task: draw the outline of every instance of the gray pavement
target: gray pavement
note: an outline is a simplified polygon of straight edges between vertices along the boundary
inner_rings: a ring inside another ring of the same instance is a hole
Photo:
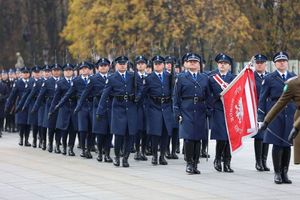
[[[253,141],[247,138],[243,149],[233,155],[232,167],[236,172],[232,174],[220,173],[213,169],[213,160],[211,157],[206,163],[205,159],[201,159],[199,166],[202,175],[185,175],[185,163],[181,154],[179,160],[169,160],[169,165],[165,166],[151,166],[151,156],[147,162],[138,161],[133,161],[133,155],[130,156],[130,168],[115,167],[111,164],[97,162],[95,153],[93,153],[94,158],[90,160],[83,159],[79,157],[79,151],[76,149],[76,157],[63,156],[30,147],[21,147],[17,145],[18,141],[18,134],[5,133],[0,140],[0,199],[20,199],[24,200],[49,199],[78,199],[82,200],[95,199],[205,199],[251,199],[255,200],[266,199],[300,199],[300,166],[291,164],[289,175],[294,184],[288,185],[284,184],[276,186],[273,182],[273,170],[270,172],[257,172],[254,168],[254,160]],[[214,141],[210,141],[210,155],[214,155],[214,149],[215,145]],[[272,170],[271,155],[271,147],[270,150],[268,163]]]

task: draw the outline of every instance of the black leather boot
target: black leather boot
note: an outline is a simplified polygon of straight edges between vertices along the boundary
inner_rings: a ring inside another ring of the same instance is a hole
[[[277,184],[281,184],[283,182],[282,177],[282,161],[283,149],[278,149],[277,147],[275,150],[273,146],[272,155],[274,170],[274,174],[275,172],[274,178],[274,182]]]
[[[115,156],[113,164],[116,166],[120,166],[120,154],[119,149],[118,151],[115,147]]]
[[[71,156],[75,156],[75,154],[73,150],[74,148],[74,146],[70,146],[69,148],[68,155]]]
[[[187,164],[186,165],[186,172],[189,174],[194,174],[194,162],[193,158],[194,150],[194,146],[193,142],[189,141],[185,141],[184,143],[185,155]]]
[[[267,160],[269,148],[269,144],[265,143],[263,143],[263,147],[262,151],[263,149],[262,156],[262,164],[265,172],[266,171],[270,171],[270,169],[267,165]]]
[[[287,184],[291,184],[293,182],[289,179],[288,174],[289,165],[290,163],[291,151],[290,147],[286,147],[286,149],[285,147],[283,151],[282,162],[282,182]]]
[[[32,147],[35,148],[37,147],[37,138],[35,138],[37,137],[33,138]]]
[[[128,159],[129,157],[129,153],[126,152],[123,157],[122,162],[122,166],[126,168],[129,167]]]
[[[158,152],[157,147],[153,147],[152,151],[153,155],[151,163],[154,165],[157,165],[158,163]]]
[[[198,170],[198,164],[200,156],[201,144],[199,141],[197,142],[195,142],[194,147],[194,174],[198,174],[202,173]]]
[[[262,155],[263,145],[262,140],[254,139],[254,144],[255,156],[256,162],[255,167],[257,171],[264,171],[264,168],[262,162]]]
[[[147,161],[148,159],[146,156],[146,146],[143,146],[142,144],[141,157],[141,161]]]
[[[113,161],[111,157],[110,156],[110,147],[108,147],[105,151],[104,163],[105,162],[112,163]]]
[[[85,150],[85,148],[81,148],[80,158],[81,157],[86,157]]]
[[[46,150],[46,145],[47,147],[46,142],[47,141],[42,141],[42,150],[46,151],[44,150]]]
[[[50,154],[53,150],[53,143],[50,143],[49,141],[48,147],[48,151]]]
[[[25,136],[24,146],[29,147],[31,147],[31,145],[28,140],[29,140],[29,133],[31,132],[27,132],[26,131]]]
[[[92,159],[93,158],[91,152],[92,151],[88,148],[85,153],[85,157],[88,159]]]
[[[56,144],[55,151],[56,154],[60,154],[61,152],[59,144]]]
[[[103,155],[101,151],[99,152],[98,153],[97,160],[98,162],[102,162],[103,158]]]
[[[20,135],[19,145],[22,146],[23,146],[23,133],[20,132],[19,137]]]
[[[66,155],[67,153],[67,146],[65,145],[63,145],[62,155]]]
[[[216,151],[214,163],[214,167],[217,171],[221,172],[222,170],[221,160],[222,154],[224,147],[224,141],[218,141],[217,139],[216,144]]]
[[[231,163],[231,156],[230,147],[228,142],[227,141],[225,145],[224,158],[224,164],[223,171],[228,173],[232,173],[234,172],[233,168],[232,170],[230,165]]]

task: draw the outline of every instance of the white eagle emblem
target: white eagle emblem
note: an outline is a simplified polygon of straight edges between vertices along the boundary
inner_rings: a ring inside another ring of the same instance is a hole
[[[236,112],[236,116],[238,119],[240,124],[242,122],[243,116],[244,115],[243,106],[242,98],[240,98],[237,105],[235,105]]]

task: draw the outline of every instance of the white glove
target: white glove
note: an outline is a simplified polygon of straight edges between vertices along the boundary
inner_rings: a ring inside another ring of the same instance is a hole
[[[258,129],[260,129],[262,127],[263,123],[264,122],[258,122]]]

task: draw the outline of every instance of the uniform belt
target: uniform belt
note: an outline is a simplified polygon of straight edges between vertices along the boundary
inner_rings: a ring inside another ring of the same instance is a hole
[[[167,103],[171,102],[171,97],[169,96],[161,96],[163,97],[155,96],[150,96],[151,99],[156,103],[160,104]]]
[[[201,102],[202,102],[205,100],[201,97],[193,96],[195,97],[191,96],[189,97],[182,97],[182,100],[193,100],[194,104]]]
[[[133,101],[135,97],[132,93],[132,95],[115,95],[114,98],[115,98],[119,101],[124,101],[122,100],[128,101],[126,100]]]

